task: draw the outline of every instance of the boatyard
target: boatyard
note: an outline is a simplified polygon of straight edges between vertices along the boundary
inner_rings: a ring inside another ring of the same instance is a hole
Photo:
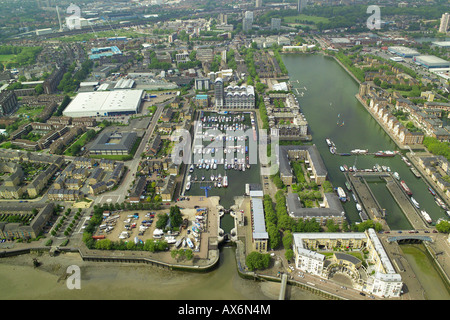
[[[95,239],[108,239],[113,241],[117,241],[121,240],[125,242],[131,241],[136,245],[143,244],[150,239],[166,241],[171,249],[191,249],[198,259],[208,259],[210,254],[209,250],[218,246],[219,228],[218,197],[213,197],[207,198],[195,196],[178,202],[183,219],[183,222],[179,231],[173,232],[165,232],[155,227],[160,215],[169,215],[170,209],[165,209],[148,212],[140,210],[134,211],[121,211],[105,212],[103,224],[99,228],[95,235]],[[163,261],[171,261],[170,256],[162,257]],[[185,205],[190,208],[184,208]]]

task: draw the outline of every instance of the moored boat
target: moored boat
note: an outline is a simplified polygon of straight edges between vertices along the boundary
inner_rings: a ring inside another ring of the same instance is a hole
[[[412,197],[411,196],[411,201],[415,207],[419,209],[420,207],[419,203]]]
[[[403,161],[408,165],[406,166],[411,166],[411,163],[407,160],[409,159],[404,156],[401,157],[402,161]]]
[[[350,153],[355,154],[364,154],[368,153],[368,149],[354,149],[350,151],[352,152]]]
[[[419,172],[418,172],[416,168],[412,167],[410,169],[417,178],[420,178],[421,176]]]
[[[431,225],[432,221],[432,220],[428,213],[425,210],[421,210],[421,213],[426,222],[430,223]]]
[[[351,186],[349,182],[347,181],[346,180],[345,185],[348,191],[351,191]]]
[[[227,187],[228,185],[228,177],[225,175],[223,178],[223,187]]]
[[[337,193],[339,198],[342,202],[346,202],[347,200],[346,194],[342,187],[338,187],[337,189]]]
[[[400,182],[401,186],[406,193],[410,196],[412,195],[412,192],[411,191],[404,181],[403,180]]]
[[[435,201],[438,205],[439,206],[445,210],[447,210],[447,208],[445,204],[440,198],[436,197],[435,196]]]
[[[400,176],[399,176],[398,172],[394,172],[393,174],[394,178],[397,178],[395,179],[400,180]]]
[[[396,152],[392,151],[379,151],[375,153],[375,156],[380,157],[392,157],[396,155]]]
[[[436,196],[436,192],[430,187],[428,187],[429,192],[434,196]]]

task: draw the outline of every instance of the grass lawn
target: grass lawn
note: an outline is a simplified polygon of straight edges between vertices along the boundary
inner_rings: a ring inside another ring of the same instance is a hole
[[[44,107],[30,107],[22,105],[17,111],[16,113],[17,115],[21,114],[31,117],[29,118],[33,118],[38,115],[41,114],[44,109]]]
[[[82,148],[85,145],[87,137],[87,133],[86,132],[80,137],[72,144],[65,150],[64,155],[69,156],[74,156],[71,151],[71,147],[75,145],[80,145]]]
[[[142,34],[134,31],[122,30],[118,30],[110,31],[106,31],[96,32],[96,36],[94,33],[89,33],[71,36],[65,36],[54,39],[64,42],[89,41],[97,36],[100,37],[115,37],[116,35],[119,37],[124,36],[130,38],[134,38],[142,36]]]
[[[132,160],[134,156],[130,155],[90,155],[90,158],[99,159],[103,159],[119,161],[125,161]]]
[[[312,16],[307,15],[303,14],[298,14],[300,15],[292,16],[288,16],[283,18],[283,21],[286,23],[301,23],[307,21],[315,24],[320,22],[324,23],[328,23],[329,21],[329,19],[324,17]]]
[[[16,57],[16,55],[14,54],[2,54],[4,55],[0,55],[0,63],[1,61],[4,65],[5,64],[9,62],[14,62]]]

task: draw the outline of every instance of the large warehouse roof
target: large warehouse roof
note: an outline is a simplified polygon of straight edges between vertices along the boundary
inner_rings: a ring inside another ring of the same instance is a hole
[[[104,116],[123,113],[138,113],[141,101],[144,91],[142,90],[119,90],[117,91],[102,91],[79,93],[66,108],[63,112],[64,116],[76,117],[89,116]]]
[[[438,57],[431,55],[420,55],[422,56],[417,56],[415,57],[415,61],[427,67],[432,68],[440,67],[441,68],[449,67],[450,63],[447,61]]]
[[[389,51],[401,56],[405,57],[409,57],[416,56],[420,55],[420,53],[414,49],[408,48],[409,47],[397,46],[393,46],[388,48]]]

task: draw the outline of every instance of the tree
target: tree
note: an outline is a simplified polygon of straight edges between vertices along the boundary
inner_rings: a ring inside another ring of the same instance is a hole
[[[445,233],[450,233],[450,222],[445,220],[443,220],[436,224],[436,229],[438,232]]]
[[[269,244],[270,248],[275,249],[281,244],[281,238],[280,233],[276,225],[275,225],[271,223],[269,224],[267,224],[267,230],[269,238]]]
[[[97,249],[104,250],[108,250],[112,249],[112,245],[113,245],[112,241],[108,239],[100,239],[102,240],[97,240],[95,244],[95,248]]]
[[[290,260],[294,257],[294,253],[292,249],[287,249],[289,250],[286,250],[285,254],[285,258],[289,261]]]
[[[269,267],[270,259],[270,254],[264,254],[257,252],[251,252],[246,258],[246,264],[249,270],[253,271],[258,269],[261,270],[265,269]]]
[[[327,230],[329,232],[337,232],[339,231],[339,227],[333,220],[329,219],[326,224]]]
[[[126,245],[126,247],[128,250],[132,250],[136,249],[136,246],[134,242],[132,241],[128,241]]]
[[[180,208],[178,206],[174,206],[170,208],[170,210],[169,217],[171,226],[172,228],[176,228],[180,226],[183,220]]]
[[[189,260],[193,259],[193,253],[191,249],[187,249],[185,252],[185,256],[187,260]]]
[[[158,220],[157,220],[156,224],[156,228],[160,229],[164,229],[166,226],[169,219],[169,216],[166,214],[161,213],[157,215]]]
[[[291,247],[293,240],[293,236],[291,232],[290,231],[286,231],[284,234],[283,239],[282,238],[283,245],[286,250],[291,248]]]

